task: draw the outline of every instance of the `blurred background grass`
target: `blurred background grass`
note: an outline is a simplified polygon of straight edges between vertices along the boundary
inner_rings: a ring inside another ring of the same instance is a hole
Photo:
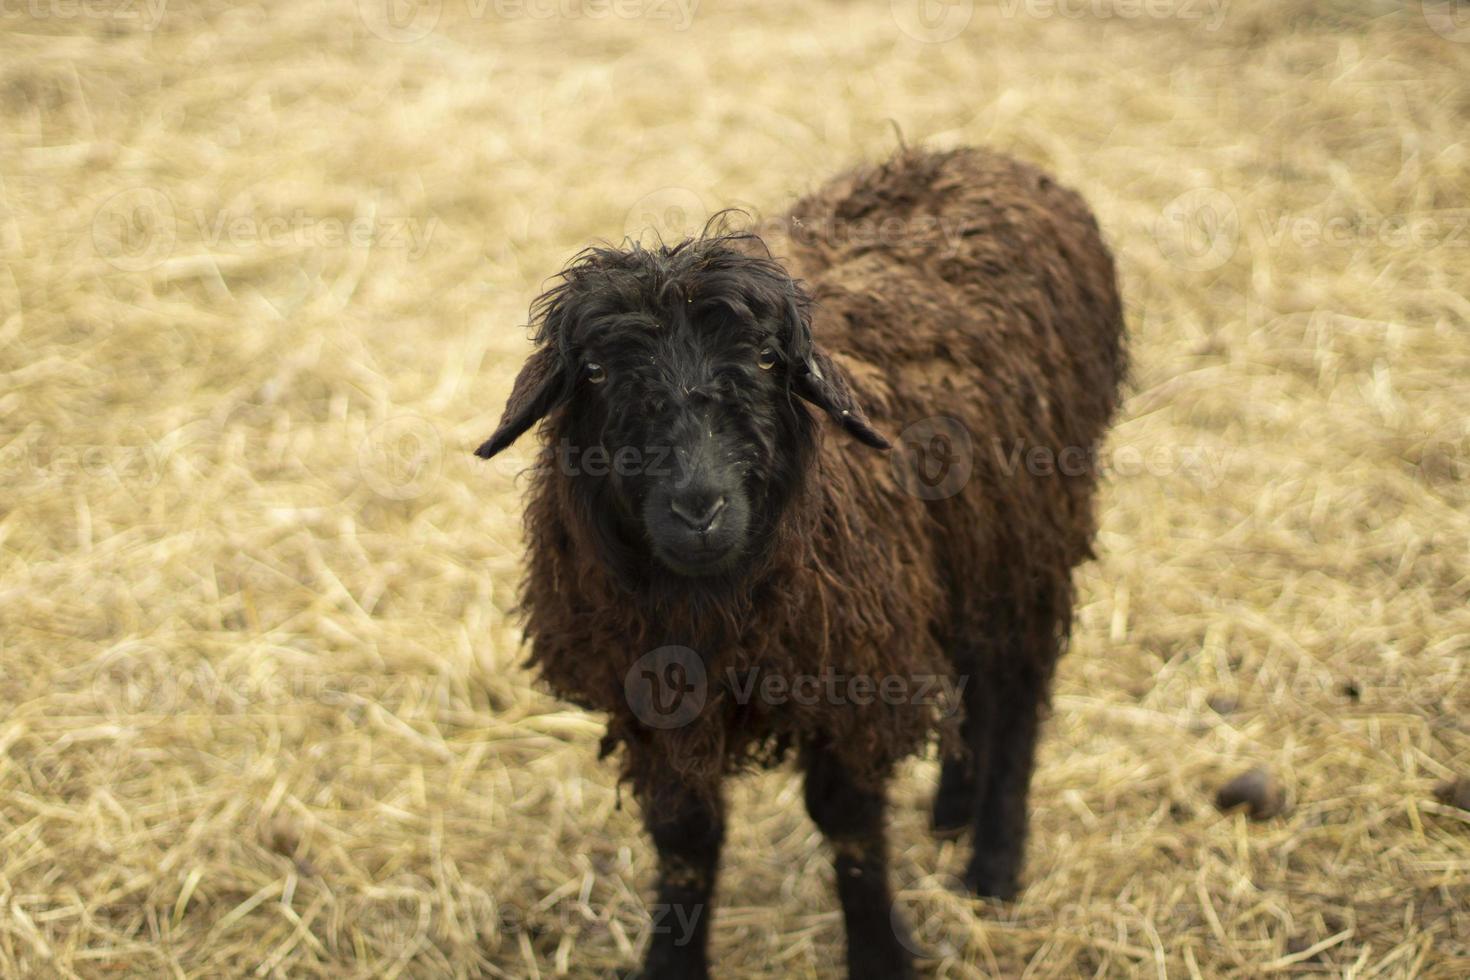
[[[1081,571],[1082,606],[1037,781],[1028,891],[1013,907],[970,903],[949,890],[963,854],[924,831],[934,760],[914,761],[896,786],[892,834],[900,896],[938,976],[1254,976],[1269,972],[1450,977],[1470,974],[1470,814],[1434,797],[1435,784],[1470,773],[1470,489],[1470,143],[1470,17],[1458,5],[1179,0],[1004,0],[1001,4],[641,2],[615,6],[438,0],[419,4],[12,0],[0,8],[0,974],[7,976],[596,976],[632,966],[651,926],[642,897],[652,858],[596,753],[599,720],[553,702],[523,669],[512,605],[520,558],[518,456],[481,465],[468,452],[491,428],[525,350],[525,307],[546,277],[588,240],[688,229],[722,206],[769,216],[840,168],[889,154],[897,142],[987,143],[1048,167],[1091,200],[1120,259],[1137,370],[1107,454],[1099,561]],[[749,778],[740,789],[713,940],[722,976],[832,976],[842,943],[828,860],[787,773]],[[1250,766],[1267,766],[1286,792],[1286,814],[1255,824],[1211,805],[1218,785]]]

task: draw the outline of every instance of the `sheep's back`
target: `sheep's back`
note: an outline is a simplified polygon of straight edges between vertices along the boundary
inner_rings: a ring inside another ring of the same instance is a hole
[[[1070,597],[1070,567],[1089,556],[1094,529],[1091,501],[1097,473],[1092,456],[1115,408],[1126,363],[1113,259],[1084,200],[1034,166],[978,148],[941,153],[904,151],[886,164],[840,176],[793,206],[785,238],[767,243],[807,285],[815,301],[813,327],[817,341],[847,367],[875,425],[892,438],[911,430],[927,438],[939,419],[957,420],[969,436],[972,475],[955,496],[935,501],[917,500],[895,479],[893,459],[876,458],[830,437],[823,443],[824,467],[857,467],[883,496],[882,506],[930,528],[932,560],[945,569],[952,586],[1003,594],[1017,581],[1044,580]],[[911,447],[899,440],[900,468]]]

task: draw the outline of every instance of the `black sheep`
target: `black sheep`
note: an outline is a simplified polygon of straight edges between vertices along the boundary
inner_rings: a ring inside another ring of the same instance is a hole
[[[1113,413],[1126,361],[1113,261],[1083,200],[1033,167],[980,149],[902,152],[886,164],[840,177],[796,205],[779,228],[762,235],[709,235],[665,248],[588,249],[535,306],[536,349],[517,380],[500,425],[478,454],[489,458],[541,419],[544,451],[533,477],[526,518],[530,564],[522,595],[532,662],[557,695],[609,715],[606,749],[622,748],[623,773],[641,802],[660,862],[658,902],[698,918],[692,941],[655,934],[645,966],[649,977],[706,976],[706,933],[724,823],[722,777],[798,750],[810,815],[833,844],[851,976],[892,978],[911,972],[909,944],[891,915],[883,830],[884,784],[893,766],[944,727],[932,679],[964,692],[960,742],[950,740],[933,813],[938,831],[973,827],[975,846],[966,881],[979,894],[1006,897],[1016,893],[1027,824],[1026,803],[1039,720],[1073,612],[1072,568],[1090,556],[1095,450]],[[841,679],[815,699],[786,696],[814,676]]]

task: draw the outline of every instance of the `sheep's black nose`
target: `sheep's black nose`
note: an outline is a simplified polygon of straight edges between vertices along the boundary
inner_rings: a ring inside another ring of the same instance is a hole
[[[673,515],[693,531],[702,533],[710,530],[727,504],[725,496],[719,496],[712,499],[701,497],[687,497],[683,499],[676,498],[670,501],[670,509]]]

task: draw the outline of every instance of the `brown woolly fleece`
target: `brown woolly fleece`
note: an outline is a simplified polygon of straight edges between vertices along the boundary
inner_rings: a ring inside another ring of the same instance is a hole
[[[740,705],[726,682],[730,668],[786,678],[819,675],[916,678],[964,673],[976,684],[1007,670],[1050,675],[1071,615],[1071,568],[1090,556],[1094,450],[1115,407],[1125,359],[1113,261],[1084,202],[1036,168],[987,151],[964,149],[945,153],[905,150],[885,164],[840,176],[795,205],[777,230],[762,230],[769,250],[811,292],[813,339],[830,354],[874,428],[896,442],[891,453],[866,449],[824,418],[814,466],[784,516],[771,556],[728,601],[631,594],[603,568],[550,449],[558,443],[560,408],[540,428],[546,455],[532,477],[526,518],[530,562],[522,596],[532,663],[557,696],[609,715],[605,751],[623,745],[624,776],[641,790],[673,777],[687,785],[713,787],[722,775],[777,758],[794,741],[824,739],[858,778],[875,782],[946,725],[933,704],[766,703],[759,695]],[[694,722],[660,731],[642,725],[624,695],[629,668],[648,651],[673,643],[698,651],[708,680],[706,705]],[[925,500],[908,491],[905,473],[928,449],[901,437],[909,425],[937,417],[956,420],[968,434],[973,471],[961,490],[946,499]],[[1036,447],[1084,454],[1083,472],[1027,471],[1026,452]]]

